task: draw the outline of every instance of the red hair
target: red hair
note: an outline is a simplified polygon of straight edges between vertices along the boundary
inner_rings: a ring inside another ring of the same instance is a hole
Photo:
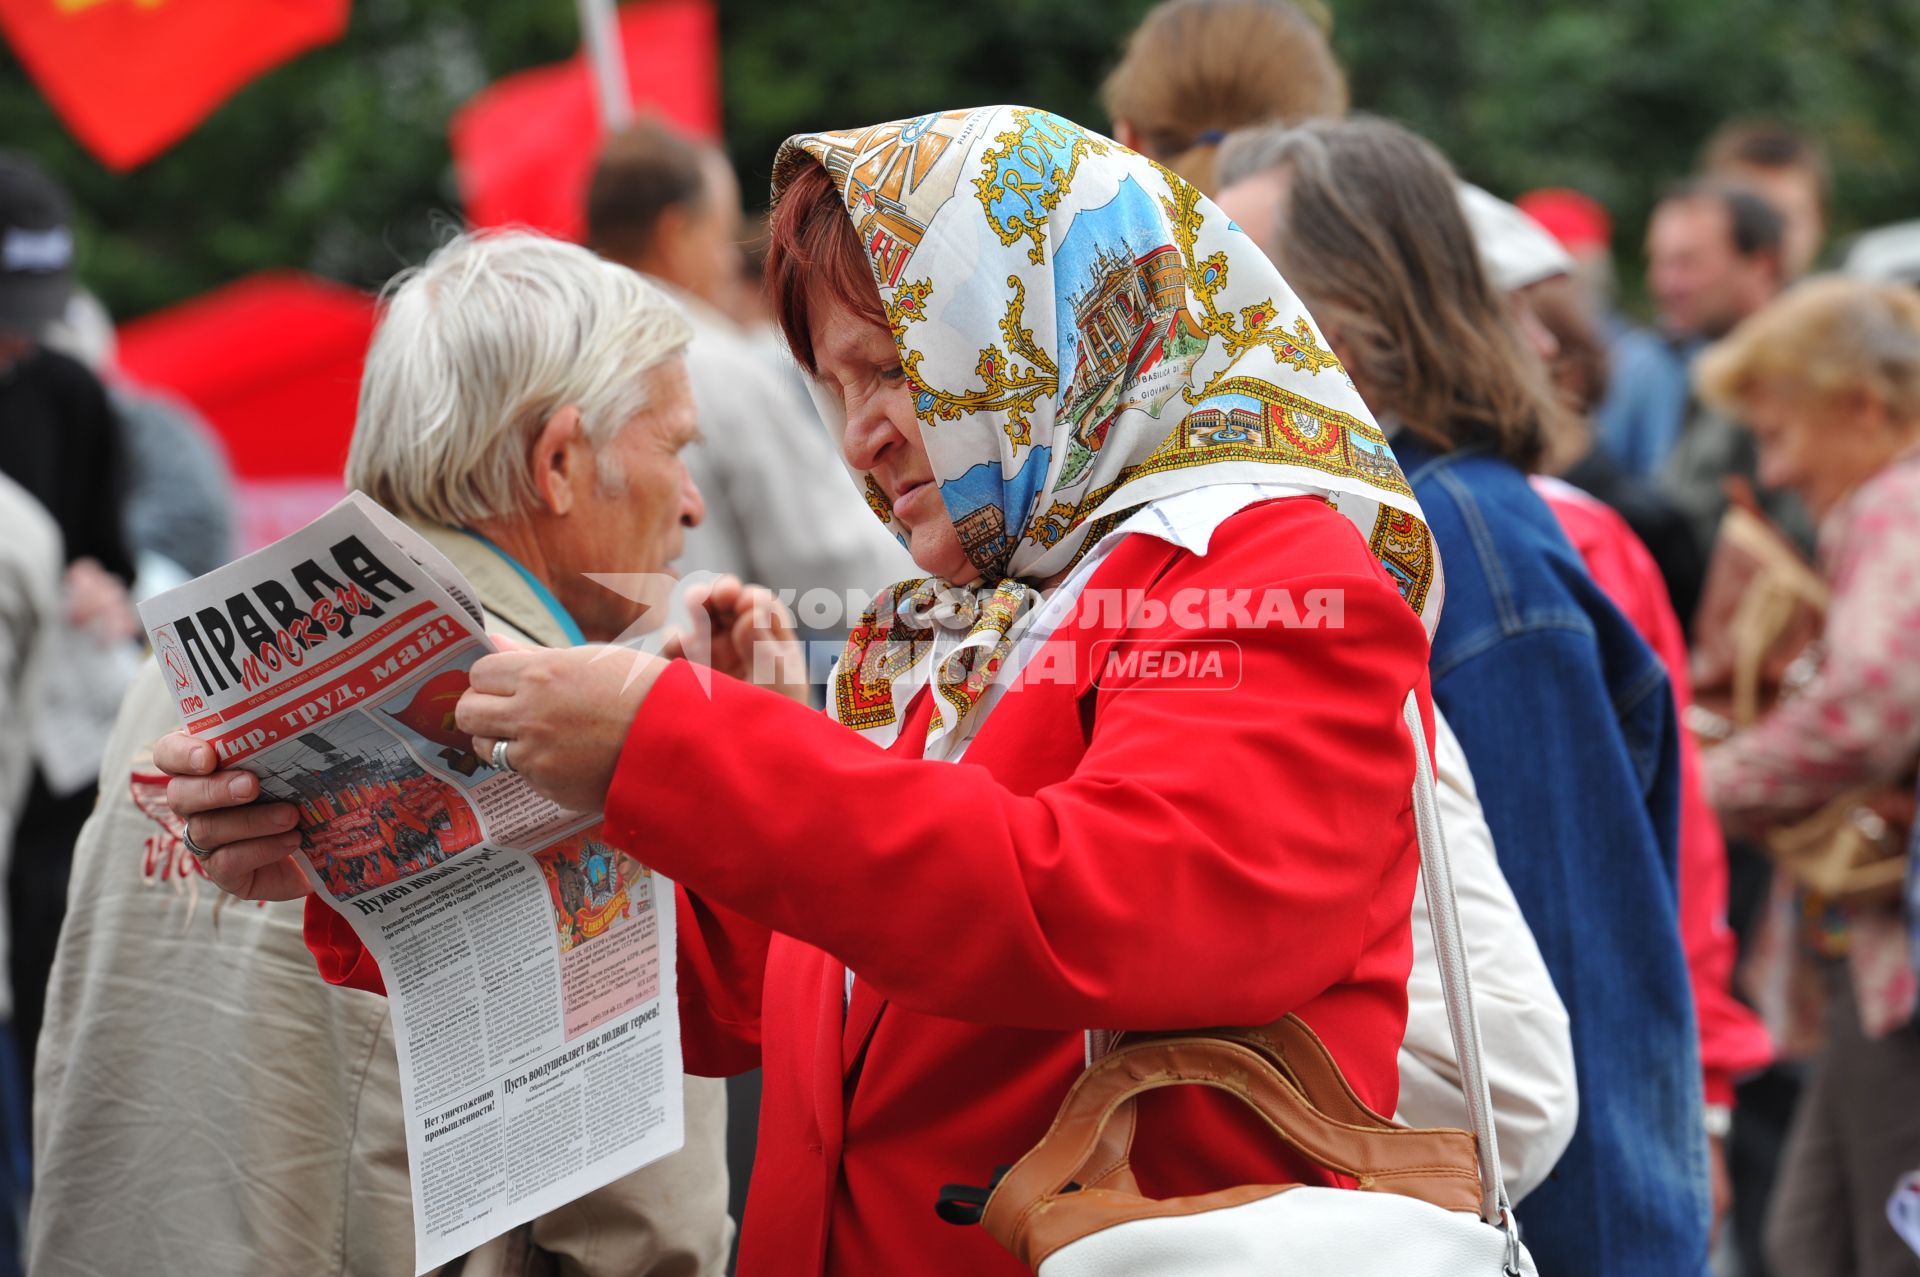
[[[766,285],[775,317],[796,360],[810,375],[818,372],[814,351],[812,309],[819,300],[835,300],[852,312],[886,323],[871,264],[863,250],[850,217],[827,172],[818,163],[806,163],[799,170],[781,194],[773,212],[765,263]]]

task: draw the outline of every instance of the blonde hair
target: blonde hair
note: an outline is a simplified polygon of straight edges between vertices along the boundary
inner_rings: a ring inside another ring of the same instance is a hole
[[[1328,44],[1324,11],[1319,20],[1288,0],[1166,0],[1148,13],[1129,39],[1122,60],[1104,83],[1103,97],[1110,120],[1124,120],[1140,133],[1144,150],[1208,194],[1215,194],[1214,156],[1220,140],[1228,131],[1252,125],[1344,115],[1349,103],[1346,79]]]
[[[634,272],[604,260],[585,249],[524,230],[462,234],[387,285],[381,319],[367,355],[345,479],[400,516],[456,527],[513,515],[527,509],[534,496],[527,460],[531,443],[546,420],[565,406],[577,406],[588,441],[599,449],[646,405],[649,372],[683,352],[691,334],[686,320],[669,296]]]
[[[1335,327],[1356,382],[1376,413],[1399,418],[1409,430],[1443,451],[1478,445],[1527,471],[1540,465],[1545,435],[1567,410],[1552,390],[1544,362],[1527,346],[1508,301],[1492,284],[1460,208],[1456,177],[1439,151],[1413,133],[1381,119],[1358,118],[1260,130],[1246,139],[1235,138],[1230,157],[1243,176],[1282,168],[1288,174],[1286,200],[1274,238],[1280,270],[1323,327]]]
[[[1725,339],[1701,354],[1695,368],[1695,385],[1705,400],[1735,413],[1763,382],[1827,400],[1863,391],[1882,402],[1893,421],[1909,427],[1920,426],[1920,293],[1906,285],[1875,284],[1836,275],[1822,275],[1803,281],[1737,326]]]

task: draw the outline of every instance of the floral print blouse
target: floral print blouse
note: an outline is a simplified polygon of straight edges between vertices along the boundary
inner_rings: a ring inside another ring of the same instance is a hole
[[[1804,816],[1856,785],[1898,780],[1920,753],[1920,448],[1910,448],[1868,480],[1824,519],[1820,531],[1820,562],[1832,591],[1818,671],[1801,690],[1782,699],[1770,714],[1704,755],[1705,779],[1714,805],[1735,824],[1763,827]]]

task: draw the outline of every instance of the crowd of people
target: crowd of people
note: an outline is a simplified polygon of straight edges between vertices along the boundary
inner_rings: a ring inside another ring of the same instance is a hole
[[[1469,1125],[1408,794],[1429,749],[1479,1017],[1499,1162],[1528,1253],[1552,1277],[1880,1277],[1920,1271],[1888,1201],[1920,1176],[1920,835],[1920,228],[1904,224],[1829,246],[1820,141],[1775,121],[1735,120],[1706,141],[1644,227],[1650,324],[1622,307],[1608,211],[1567,188],[1489,194],[1403,124],[1354,113],[1320,13],[1282,0],[1164,0],[1119,49],[1098,122],[1000,106],[796,134],[772,160],[774,209],[752,262],[738,182],[719,150],[647,120],[608,138],[587,194],[585,246],[515,230],[462,233],[387,287],[344,474],[452,560],[511,649],[476,663],[458,726],[563,807],[606,813],[606,836],[676,881],[687,1138],[682,1151],[487,1243],[445,1274],[1022,1272],[991,1235],[935,1213],[941,1186],[983,1181],[1038,1142],[1103,1034],[1301,1022],[1323,1043],[1354,1104],[1418,1128]],[[295,814],[178,727],[130,604],[229,558],[232,501],[209,429],[189,409],[114,372],[110,325],[75,283],[67,197],[24,159],[0,156],[0,705],[18,729],[0,752],[0,852],[10,839],[8,1020],[0,1054],[0,1272],[410,1273],[413,1235],[397,1065],[378,966],[296,865]],[[1248,1184],[1356,1184],[1189,1087],[1142,1102],[1127,1191],[1172,1198]],[[708,574],[675,605],[710,619],[708,646],[672,661],[621,644],[665,610],[597,580],[670,568]],[[1155,662],[1111,664],[1115,646],[1164,655],[1227,642],[1232,676],[1154,686]],[[860,592],[866,610],[802,630],[781,591]],[[1318,599],[1294,624],[1251,623],[1220,599]],[[807,637],[846,644],[824,687],[798,655]]]

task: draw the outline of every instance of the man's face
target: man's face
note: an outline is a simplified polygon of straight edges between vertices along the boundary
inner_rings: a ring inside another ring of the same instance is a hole
[[[736,309],[743,273],[743,257],[740,245],[742,212],[738,182],[725,158],[715,151],[707,157],[703,197],[680,227],[672,248],[674,283],[726,314]]]
[[[590,639],[612,640],[635,626],[651,629],[663,619],[672,561],[683,551],[684,527],[697,525],[704,516],[704,504],[684,462],[682,451],[701,436],[683,358],[677,357],[648,373],[648,404],[573,472],[574,509],[560,522],[562,547],[556,557],[556,593]],[[587,579],[585,573],[652,575],[659,579],[638,590],[617,591]]]
[[[1657,209],[1647,234],[1648,284],[1658,308],[1661,327],[1674,336],[1719,338],[1769,300],[1778,288],[1778,269],[1770,253],[1741,256],[1734,242],[1731,212],[1715,198],[1685,198],[1667,201]]]
[[[1778,168],[1741,167],[1727,170],[1725,177],[1752,190],[1779,213],[1783,221],[1782,258],[1787,277],[1792,280],[1804,275],[1813,265],[1826,234],[1820,186],[1817,177],[1806,169],[1794,167]]]

